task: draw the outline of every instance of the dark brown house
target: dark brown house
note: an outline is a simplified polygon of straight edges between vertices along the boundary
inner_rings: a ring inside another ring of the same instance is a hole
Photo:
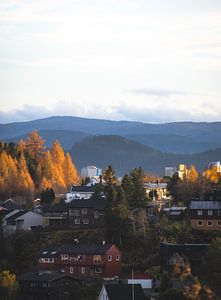
[[[217,201],[191,201],[189,208],[189,215],[191,227],[198,230],[216,230],[221,231],[221,202]]]
[[[57,272],[42,272],[36,271],[38,272],[29,272],[21,274],[17,277],[19,286],[21,291],[22,299],[31,300],[35,300],[46,299],[50,300],[55,299],[70,299],[70,297],[73,293],[74,288],[77,282],[74,278],[68,275]]]
[[[103,228],[105,223],[105,216],[106,200],[104,199],[88,199],[86,200],[82,199],[80,200],[74,200],[70,203],[68,207],[69,221],[69,226],[72,228],[82,228],[80,229],[89,228]]]

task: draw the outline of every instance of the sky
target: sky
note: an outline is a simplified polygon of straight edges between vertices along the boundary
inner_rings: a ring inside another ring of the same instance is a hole
[[[117,120],[129,120],[156,123],[180,121],[221,121],[221,0],[76,0],[0,0],[0,123],[24,121],[56,115],[64,115]]]

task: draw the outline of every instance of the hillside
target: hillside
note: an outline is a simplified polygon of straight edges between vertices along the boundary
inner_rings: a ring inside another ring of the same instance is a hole
[[[221,147],[221,122],[207,123],[179,122],[181,123],[149,124],[138,122],[100,120],[66,116],[62,117],[58,116],[26,122],[13,123],[7,124],[0,124],[0,140],[17,141],[22,137],[34,130],[38,130],[46,140],[46,144],[50,146],[53,139],[58,138],[65,149],[70,149],[74,143],[79,141],[88,135],[117,135],[122,136],[159,150],[163,152],[171,152],[181,154],[191,154]]]
[[[72,158],[79,170],[82,166],[91,165],[96,165],[104,169],[108,163],[112,165],[119,175],[123,175],[124,174],[133,168],[141,166],[147,172],[163,175],[165,166],[176,166],[180,163],[184,163],[188,165],[192,163],[196,166],[199,171],[202,171],[207,165],[209,161],[219,160],[221,156],[221,148],[205,152],[192,155],[180,155],[169,153],[164,153],[141,144],[122,137],[111,135],[107,136],[96,136],[87,138],[80,142],[75,144],[71,151]]]
[[[88,134],[81,132],[76,131],[60,130],[40,130],[38,131],[41,137],[45,140],[45,144],[48,148],[52,147],[54,140],[59,140],[59,142],[64,150],[69,150],[73,145],[74,144],[85,138],[89,136]],[[6,142],[11,142],[18,143],[21,139],[25,140],[28,136],[28,132],[27,134],[12,138],[6,139],[3,140]]]

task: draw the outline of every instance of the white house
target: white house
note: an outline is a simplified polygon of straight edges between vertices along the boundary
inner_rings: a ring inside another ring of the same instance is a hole
[[[18,231],[24,231],[31,230],[33,226],[34,227],[39,226],[43,226],[44,222],[44,218],[42,215],[35,213],[31,211],[18,211],[14,213],[14,210],[13,212],[6,215],[3,220],[3,227],[4,235],[9,235],[14,233]]]
[[[88,167],[83,167],[81,170],[81,176],[84,177],[90,177],[90,178],[94,176],[98,176],[99,177],[101,175],[102,171],[101,169],[96,167],[97,166],[86,166]]]
[[[134,274],[130,276],[127,280],[127,283],[130,284],[140,284],[143,289],[151,289],[153,285],[153,281],[151,277],[149,275],[141,273],[134,273]]]
[[[95,186],[73,186],[70,191],[70,192],[66,194],[66,198],[65,202],[68,203],[75,199],[90,199],[93,194],[94,194],[95,190]]]

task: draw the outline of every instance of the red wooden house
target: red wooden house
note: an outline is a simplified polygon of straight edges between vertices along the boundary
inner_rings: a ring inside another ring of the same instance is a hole
[[[44,249],[41,253],[39,257],[39,267],[45,269],[50,269],[54,268],[59,271],[68,274],[72,275],[76,277],[109,278],[113,278],[116,276],[120,276],[121,272],[121,253],[119,249],[114,245],[96,244],[85,244],[75,243],[61,246],[51,252],[47,249]]]

